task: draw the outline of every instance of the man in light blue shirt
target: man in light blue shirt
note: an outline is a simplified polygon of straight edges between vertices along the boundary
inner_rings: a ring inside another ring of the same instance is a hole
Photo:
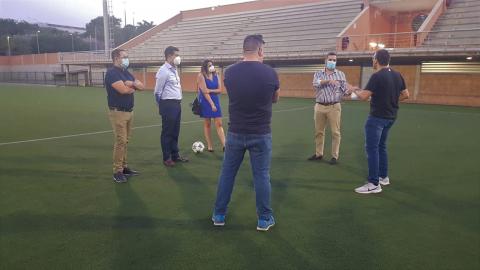
[[[181,59],[179,55],[179,49],[172,46],[170,46],[165,49],[165,64],[161,66],[156,75],[156,83],[154,93],[155,99],[159,108],[159,114],[161,115],[162,119],[161,145],[163,154],[163,162],[166,167],[174,167],[176,162],[188,162],[188,159],[179,155],[178,140],[180,130],[181,112],[181,107],[182,91],[180,81],[180,77],[177,70],[177,66],[181,64]]]

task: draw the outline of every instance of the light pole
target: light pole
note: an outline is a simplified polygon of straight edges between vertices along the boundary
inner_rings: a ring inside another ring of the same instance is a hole
[[[72,44],[72,52],[74,52],[74,38],[72,33],[70,33]]]
[[[39,47],[39,36],[38,36],[40,32],[40,30],[38,30],[36,34],[37,48],[37,54],[41,53],[40,52]]]
[[[11,56],[10,40],[10,38],[12,37],[8,36],[7,37],[7,42],[8,52],[8,56]]]

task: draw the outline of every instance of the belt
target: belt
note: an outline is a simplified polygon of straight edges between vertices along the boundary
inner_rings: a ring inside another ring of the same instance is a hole
[[[329,106],[334,105],[340,102],[325,103],[317,102],[315,103],[325,106]]]
[[[132,112],[133,110],[133,108],[129,108],[115,107],[109,107],[110,110],[115,111],[128,112]]]
[[[160,99],[159,102],[170,102],[177,103],[181,103],[181,100],[177,99]]]

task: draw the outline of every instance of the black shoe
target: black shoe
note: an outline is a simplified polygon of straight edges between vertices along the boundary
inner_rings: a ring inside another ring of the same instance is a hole
[[[338,162],[336,158],[332,158],[329,163],[331,164],[329,165],[336,165]]]
[[[139,172],[127,167],[126,166],[123,170],[123,174],[128,177],[129,176],[136,176],[140,174],[140,172]]]
[[[126,183],[127,181],[127,177],[122,172],[118,172],[114,174],[113,173],[113,178],[114,182],[119,183]]]
[[[175,162],[183,162],[181,163],[189,162],[189,159],[185,157],[181,156],[178,157],[174,159],[171,159]]]
[[[322,156],[318,156],[315,154],[313,155],[306,160],[313,161],[320,160],[324,157]]]

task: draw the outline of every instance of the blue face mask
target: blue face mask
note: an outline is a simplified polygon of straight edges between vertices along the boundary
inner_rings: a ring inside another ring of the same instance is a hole
[[[125,69],[127,69],[129,65],[129,59],[127,58],[123,58],[122,61],[121,66]]]
[[[326,64],[327,69],[332,70],[334,70],[336,67],[336,62],[332,61],[327,61]]]

